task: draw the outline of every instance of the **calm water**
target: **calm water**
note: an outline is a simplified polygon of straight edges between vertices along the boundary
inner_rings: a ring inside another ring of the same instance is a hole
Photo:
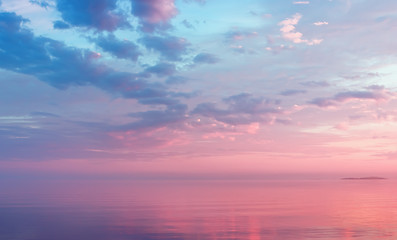
[[[391,180],[327,181],[169,181],[42,181],[21,182],[2,180],[0,184],[0,240],[11,240],[60,240],[69,239],[73,240],[164,239],[333,239],[397,239],[397,195],[395,189],[397,182]]]

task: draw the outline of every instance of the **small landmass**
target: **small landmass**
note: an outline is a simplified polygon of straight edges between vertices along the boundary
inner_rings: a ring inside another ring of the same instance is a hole
[[[368,177],[352,177],[340,178],[343,180],[383,180],[387,179],[387,178],[372,176]]]

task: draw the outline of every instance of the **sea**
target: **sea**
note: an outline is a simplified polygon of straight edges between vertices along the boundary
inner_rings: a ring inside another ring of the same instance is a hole
[[[352,240],[397,239],[397,181],[392,179],[380,180],[343,180],[339,179],[325,180],[165,180],[28,180],[6,180],[2,179],[0,183],[0,240],[94,240],[209,239],[242,239],[247,240],[268,239],[293,240],[306,239],[326,240],[341,239]]]

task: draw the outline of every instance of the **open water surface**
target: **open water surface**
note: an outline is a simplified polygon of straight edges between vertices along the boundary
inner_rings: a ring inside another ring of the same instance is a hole
[[[397,182],[393,180],[271,181],[138,181],[125,180],[97,181],[92,180],[80,181],[38,181],[12,181],[2,180],[0,184],[0,240],[87,240],[194,239],[295,239],[363,239],[397,239]]]

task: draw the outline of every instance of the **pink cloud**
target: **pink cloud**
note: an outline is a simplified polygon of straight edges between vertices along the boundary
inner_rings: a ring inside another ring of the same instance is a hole
[[[175,5],[174,0],[136,0],[132,2],[132,14],[138,17],[144,30],[149,32],[159,27],[164,28],[170,27],[168,25],[168,21],[177,15],[178,11]]]
[[[295,43],[304,43],[308,45],[315,45],[319,44],[324,40],[322,39],[313,39],[309,40],[303,38],[303,34],[302,33],[295,30],[295,25],[297,25],[302,17],[302,15],[298,13],[291,18],[288,18],[282,21],[278,24],[282,26],[280,30],[281,33],[283,38],[289,41],[291,41]]]
[[[294,1],[293,4],[297,4],[295,5],[302,4],[310,4],[310,2],[308,1]]]

